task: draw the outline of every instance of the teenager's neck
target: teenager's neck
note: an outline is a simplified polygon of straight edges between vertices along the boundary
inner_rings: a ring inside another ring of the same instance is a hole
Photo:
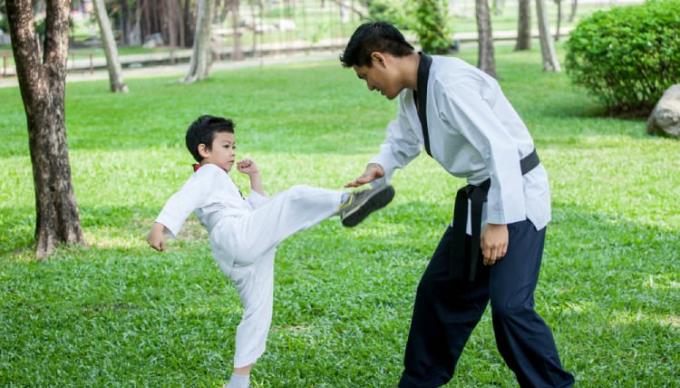
[[[413,90],[417,90],[418,76],[418,70],[420,62],[420,55],[414,51],[413,53],[407,56],[401,58],[401,70],[404,75],[404,86],[409,89]]]

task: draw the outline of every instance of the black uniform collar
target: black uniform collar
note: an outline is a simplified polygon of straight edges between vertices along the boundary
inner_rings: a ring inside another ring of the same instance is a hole
[[[427,122],[427,88],[432,59],[429,55],[421,52],[419,64],[417,72],[417,90],[413,90],[414,101],[422,129],[425,149],[428,155],[432,156],[430,150],[428,129]]]

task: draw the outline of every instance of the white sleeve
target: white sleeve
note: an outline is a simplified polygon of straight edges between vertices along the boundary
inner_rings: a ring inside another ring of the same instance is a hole
[[[482,98],[477,87],[459,81],[454,85],[440,85],[436,95],[437,108],[442,119],[460,132],[482,156],[490,175],[490,187],[487,199],[487,222],[495,224],[507,224],[524,220],[526,216],[526,208],[523,189],[523,180],[520,165],[520,154],[519,147],[496,116],[488,102]]]
[[[263,195],[253,190],[252,189],[249,195],[246,199],[246,200],[251,207],[251,208],[255,209],[261,206],[269,201],[269,197]]]
[[[165,226],[170,233],[171,237],[176,238],[189,215],[196,209],[204,206],[214,186],[216,179],[220,179],[219,170],[206,165],[193,174],[180,190],[171,196],[164,206],[155,221]]]
[[[397,119],[390,122],[387,127],[387,135],[385,140],[381,146],[378,154],[369,163],[377,163],[383,167],[387,180],[389,181],[395,169],[404,167],[416,157],[421,151],[421,147],[418,139],[410,127],[403,108],[401,99],[399,105],[399,111]]]

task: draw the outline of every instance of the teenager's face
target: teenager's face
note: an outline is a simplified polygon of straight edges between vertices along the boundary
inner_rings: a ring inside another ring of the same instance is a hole
[[[382,95],[391,100],[395,98],[401,91],[403,87],[399,81],[398,74],[389,54],[384,54],[375,52],[371,56],[372,62],[372,66],[352,66],[358,78],[365,81],[369,90],[378,90]]]
[[[203,157],[203,164],[208,163],[214,164],[226,171],[229,172],[234,164],[236,154],[235,153],[236,146],[234,134],[226,132],[219,132],[215,134],[210,150],[203,148],[203,153],[199,147],[199,151]]]

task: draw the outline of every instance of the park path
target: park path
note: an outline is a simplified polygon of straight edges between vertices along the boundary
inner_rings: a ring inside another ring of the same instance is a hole
[[[338,51],[321,52],[279,55],[254,58],[250,58],[240,61],[222,61],[214,63],[211,69],[211,72],[223,70],[291,64],[296,63],[328,61],[329,60],[338,59]],[[129,68],[124,69],[123,74],[125,79],[165,77],[177,77],[178,81],[186,74],[189,66],[188,62],[174,65],[162,65],[149,67]],[[108,80],[108,71],[105,69],[96,69],[92,72],[72,72],[68,73],[66,79],[67,83],[102,80]],[[16,77],[8,77],[4,78],[0,78],[0,88],[18,87],[18,85]]]
[[[213,63],[211,71],[236,69],[252,67],[259,67],[297,63],[337,60],[346,43],[346,39],[335,39],[327,41],[320,42],[314,46],[295,44],[288,44],[284,47],[276,47],[272,46],[240,61],[231,61],[227,59],[219,60]],[[125,79],[161,77],[185,76],[189,65],[188,61],[174,64],[155,64],[151,66],[140,66],[144,63],[156,63],[164,59],[167,61],[169,55],[173,55],[175,59],[181,59],[185,56],[190,56],[191,50],[185,50],[181,52],[142,54],[120,57],[131,63],[139,63],[140,67],[127,67],[123,69],[123,75]],[[108,80],[108,74],[104,57],[87,60],[79,60],[74,63],[69,63],[69,71],[66,79],[67,83],[100,80]],[[514,44],[516,37],[516,31],[495,31],[494,36],[495,44]],[[458,33],[453,36],[464,47],[476,47],[477,33]],[[10,74],[4,77],[0,76],[0,88],[16,87],[18,85],[13,68],[4,70]],[[570,32],[572,28],[564,28],[561,33],[562,37]],[[539,31],[533,31],[532,35],[537,38]],[[231,54],[223,50],[220,56]]]

